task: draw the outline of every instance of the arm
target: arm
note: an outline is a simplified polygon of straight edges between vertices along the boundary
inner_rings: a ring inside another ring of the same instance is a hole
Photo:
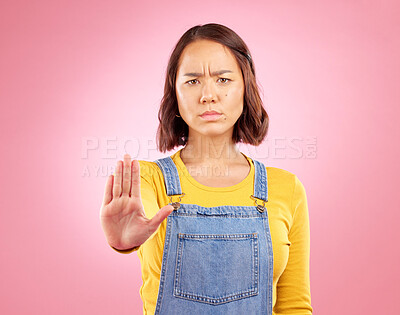
[[[291,203],[291,207],[293,215],[293,219],[288,238],[290,242],[288,263],[277,284],[277,301],[274,310],[277,314],[296,314],[307,315],[312,314],[313,309],[311,305],[310,283],[309,276],[310,235],[309,217],[307,200],[305,188],[296,175],[294,181],[293,195]]]

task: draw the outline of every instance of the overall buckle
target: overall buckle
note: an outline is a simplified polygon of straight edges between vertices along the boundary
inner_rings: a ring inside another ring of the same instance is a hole
[[[262,205],[257,203],[257,199],[260,199],[258,198],[253,195],[251,195],[251,199],[252,197],[253,201],[254,199],[257,206],[257,210],[261,213],[263,213],[264,212],[266,208],[265,207],[265,201],[261,199],[259,200],[262,200],[263,204]]]
[[[170,200],[170,204],[174,207],[174,211],[176,211],[178,208],[179,210],[181,198],[182,197],[186,194],[184,193],[180,195],[175,195],[169,196]],[[177,202],[172,202],[172,197],[174,196],[179,196],[179,201]]]

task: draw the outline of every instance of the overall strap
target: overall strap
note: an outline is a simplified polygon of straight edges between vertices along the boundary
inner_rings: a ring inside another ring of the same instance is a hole
[[[177,168],[171,157],[165,157],[167,158],[162,158],[155,161],[160,168],[163,174],[166,188],[166,191],[168,196],[175,195],[181,195],[182,193],[180,181]]]
[[[254,197],[266,201],[268,201],[268,193],[267,178],[267,174],[265,165],[263,163],[256,160],[253,160],[255,168],[254,189]]]

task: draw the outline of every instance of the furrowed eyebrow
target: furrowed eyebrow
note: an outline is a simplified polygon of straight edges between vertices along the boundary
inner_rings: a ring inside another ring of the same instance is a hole
[[[211,74],[213,76],[222,75],[220,74],[228,73],[232,73],[232,71],[230,70],[218,70],[220,71],[216,71]],[[202,73],[198,73],[190,72],[192,73],[188,73],[184,74],[184,76],[195,77],[202,77],[203,75]]]

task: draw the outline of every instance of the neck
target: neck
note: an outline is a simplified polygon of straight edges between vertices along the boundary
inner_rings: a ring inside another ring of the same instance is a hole
[[[180,156],[183,162],[186,164],[218,165],[234,163],[246,161],[246,158],[241,153],[231,138],[223,137],[210,137],[198,136],[190,138],[189,136],[186,146],[181,151]]]

